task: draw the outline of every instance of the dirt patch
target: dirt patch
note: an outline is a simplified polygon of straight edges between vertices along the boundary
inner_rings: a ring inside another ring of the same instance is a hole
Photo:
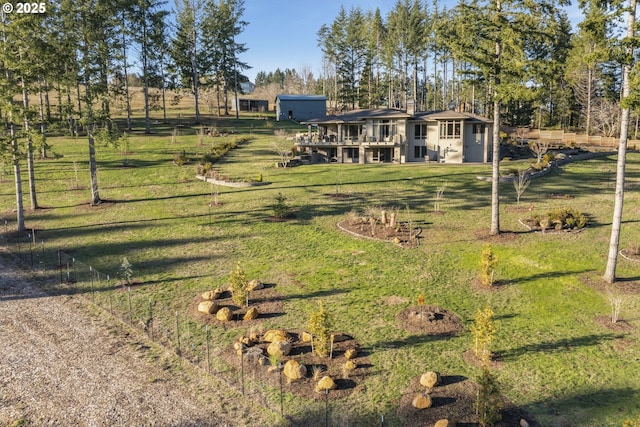
[[[453,336],[458,335],[464,328],[461,319],[455,314],[438,306],[430,305],[412,306],[407,308],[396,315],[396,321],[403,329],[409,332],[419,334]]]
[[[634,262],[640,262],[640,254],[636,253],[636,251],[633,252],[627,249],[621,249],[619,253],[623,259]]]
[[[478,388],[477,384],[463,376],[451,375],[442,375],[441,384],[433,388],[430,394],[432,407],[424,409],[417,409],[412,406],[412,401],[415,395],[425,391],[425,387],[420,385],[420,376],[414,378],[403,392],[398,410],[398,415],[403,425],[407,427],[432,427],[439,419],[447,419],[454,422],[458,425],[477,425],[478,419],[473,408],[477,394]],[[507,401],[503,400],[502,420],[495,425],[499,427],[511,427],[520,425],[520,420],[525,419],[531,427],[540,425],[525,412],[515,407]]]
[[[482,229],[474,232],[474,236],[479,240],[489,243],[508,243],[516,241],[521,233],[506,230],[502,231],[497,235],[492,235],[489,229]]]
[[[633,325],[622,319],[618,319],[617,323],[613,323],[611,316],[605,315],[601,315],[594,318],[595,323],[607,329],[615,332],[624,333],[632,332],[635,329]]]
[[[302,331],[286,331],[291,345],[291,352],[277,361],[268,359],[267,350],[269,343],[261,342],[246,348],[241,357],[231,344],[222,355],[225,361],[239,372],[244,369],[244,375],[278,389],[282,383],[283,392],[289,392],[308,399],[322,400],[326,399],[333,400],[343,399],[352,393],[365,390],[363,384],[372,367],[367,352],[362,349],[356,340],[349,336],[341,334],[342,340],[333,343],[333,357],[320,357],[316,353],[312,353],[311,344],[302,341]],[[282,367],[287,361],[293,359],[305,366],[307,370],[305,377],[299,380],[289,382],[282,372]],[[336,383],[337,389],[329,391],[327,396],[324,392],[316,392],[314,389],[318,380],[326,375],[330,376]],[[355,364],[355,369],[346,371],[344,367],[346,361],[345,352],[349,349],[357,350],[356,357],[351,359]],[[280,369],[276,364],[280,362]]]
[[[340,230],[360,238],[392,242],[402,247],[409,248],[414,248],[419,246],[419,240],[422,229],[415,227],[410,227],[406,222],[399,223],[392,227],[377,223],[373,224],[362,217],[357,219],[353,219],[341,221],[337,225]]]
[[[205,324],[214,324],[223,325],[228,328],[235,328],[241,326],[252,326],[261,323],[266,319],[281,316],[284,312],[284,305],[282,296],[275,289],[275,285],[271,284],[265,284],[265,288],[252,291],[249,296],[249,307],[241,307],[235,304],[232,300],[230,291],[224,291],[215,302],[218,304],[219,308],[228,307],[232,312],[233,316],[232,320],[225,322],[217,320],[215,314],[206,314],[198,311],[198,304],[203,301],[201,294],[198,295],[192,300],[187,309],[187,314],[193,319]],[[258,318],[251,320],[243,320],[243,317],[250,307],[256,307],[259,314]]]
[[[405,304],[409,300],[405,297],[395,296],[388,296],[384,298],[383,299],[384,304],[388,306],[392,306],[401,304]]]

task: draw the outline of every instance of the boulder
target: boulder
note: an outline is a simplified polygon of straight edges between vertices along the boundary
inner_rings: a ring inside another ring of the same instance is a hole
[[[285,341],[287,341],[288,336],[286,331],[282,330],[268,330],[263,336],[262,340],[266,342]]]
[[[249,281],[247,285],[247,291],[249,291],[260,290],[264,288],[264,283],[256,279],[252,279],[254,280]]]
[[[325,376],[320,379],[316,385],[314,390],[319,393],[321,392],[325,392],[325,390],[333,390],[337,388],[336,384],[331,377],[327,376]]]
[[[432,403],[431,399],[429,395],[425,393],[420,393],[415,395],[412,401],[412,406],[417,409],[425,409],[431,407]]]
[[[430,389],[434,387],[440,383],[440,374],[436,372],[433,371],[429,371],[421,376],[420,380],[420,384],[425,387]]]
[[[301,341],[304,343],[310,343],[312,340],[312,334],[311,334],[307,332],[302,332],[301,337]]]
[[[261,365],[265,363],[266,359],[263,354],[262,348],[256,347],[249,347],[246,351],[244,358],[249,363]]]
[[[212,314],[216,312],[218,308],[218,304],[210,300],[206,300],[201,302],[200,302],[198,306],[198,311],[205,314]]]
[[[267,348],[267,353],[271,356],[277,356],[279,357],[286,356],[290,353],[291,349],[291,344],[287,341],[272,341]]]
[[[231,320],[233,315],[229,307],[224,307],[217,311],[216,315],[216,319],[220,321],[229,321]]]
[[[353,349],[349,348],[351,349],[347,349],[344,354],[345,358],[349,360],[355,358],[357,355],[357,350]]]
[[[519,423],[520,427],[529,427],[529,423],[524,419],[521,419]]]
[[[222,293],[223,292],[221,288],[218,288],[214,290],[205,291],[205,292],[201,294],[202,299],[205,300],[210,301],[218,299]]]
[[[252,320],[258,318],[259,314],[259,313],[256,307],[251,307],[245,314],[243,318],[245,320]]]
[[[306,366],[292,359],[287,361],[284,366],[283,373],[285,377],[291,381],[299,380],[305,378],[307,371]]]
[[[438,420],[434,425],[434,427],[455,427],[455,423],[446,419],[440,419],[442,420]]]

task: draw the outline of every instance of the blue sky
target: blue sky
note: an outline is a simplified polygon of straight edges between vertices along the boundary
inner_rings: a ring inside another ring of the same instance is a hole
[[[245,12],[242,18],[249,23],[238,40],[246,45],[248,49],[240,58],[253,68],[244,72],[253,82],[257,72],[262,71],[268,72],[287,68],[300,70],[304,66],[309,67],[316,77],[320,76],[322,54],[317,45],[317,32],[323,24],[330,25],[337,15],[342,4],[347,11],[358,6],[364,11],[379,8],[384,18],[397,0],[245,0]],[[440,7],[453,8],[458,0],[438,0]],[[573,7],[568,17],[575,23],[579,16]]]

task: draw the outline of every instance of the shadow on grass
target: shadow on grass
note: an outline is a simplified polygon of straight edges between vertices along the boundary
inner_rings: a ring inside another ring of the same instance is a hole
[[[574,348],[595,346],[603,342],[624,338],[625,335],[608,333],[597,335],[593,334],[574,338],[563,339],[553,342],[542,342],[535,344],[531,344],[499,353],[501,359],[506,361],[516,359],[521,356],[528,353],[552,353],[562,351],[569,351]]]
[[[538,418],[542,413],[548,418],[552,418],[547,425],[562,426],[571,426],[576,425],[585,426],[608,425],[622,425],[622,421],[616,424],[609,419],[605,425],[603,419],[595,420],[584,415],[579,415],[596,407],[601,409],[593,413],[620,413],[621,419],[636,419],[640,406],[640,390],[628,387],[622,388],[608,388],[597,390],[589,390],[579,391],[561,398],[555,397],[530,403],[521,407],[528,412],[539,414]]]
[[[540,280],[545,280],[574,275],[592,272],[595,271],[592,269],[582,269],[584,270],[561,271],[555,271],[536,274],[530,276],[511,279],[506,279],[496,281],[496,286],[505,286],[514,285]]]

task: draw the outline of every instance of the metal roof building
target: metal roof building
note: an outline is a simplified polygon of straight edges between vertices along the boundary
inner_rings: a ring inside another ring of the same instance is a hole
[[[324,117],[326,114],[326,96],[322,95],[277,95],[275,103],[276,105],[276,120],[290,120],[301,121],[313,118]]]

